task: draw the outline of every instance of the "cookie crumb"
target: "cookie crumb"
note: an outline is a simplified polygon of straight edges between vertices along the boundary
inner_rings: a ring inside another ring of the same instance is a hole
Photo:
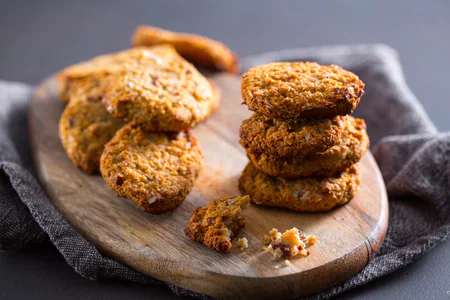
[[[239,249],[241,252],[248,248],[248,242],[247,238],[243,237],[244,238],[240,238],[237,242],[237,246],[239,247]]]
[[[268,245],[267,252],[271,254],[273,259],[277,259],[298,256],[296,255],[304,256],[308,256],[310,252],[306,250],[306,248],[315,244],[317,240],[316,236],[312,235],[308,236],[301,232],[295,227],[291,228],[293,229],[287,230],[283,233],[281,233],[275,228],[269,231],[268,235],[265,236],[263,241],[265,245]],[[290,264],[289,260],[285,260],[284,265],[289,266]]]
[[[290,266],[291,264],[289,260],[285,260],[284,263],[285,266]]]

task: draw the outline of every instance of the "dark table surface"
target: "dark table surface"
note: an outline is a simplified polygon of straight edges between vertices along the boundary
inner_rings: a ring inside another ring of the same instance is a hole
[[[333,44],[382,42],[390,45],[398,51],[410,87],[420,100],[436,125],[441,131],[450,130],[448,88],[450,57],[450,1],[359,1],[319,1],[304,3],[297,1],[152,1],[60,1],[1,1],[0,12],[0,79],[37,84],[45,77],[72,63],[100,54],[122,49],[128,47],[131,33],[137,25],[148,24],[175,30],[198,33],[223,41],[241,56],[266,51],[287,48]],[[0,298],[15,299],[122,299],[167,299],[176,297],[167,288],[141,285],[118,281],[93,282],[83,279],[73,271],[55,249],[47,243],[21,252],[0,253]],[[450,243],[448,240],[409,266],[381,279],[343,295],[358,299],[450,299]]]

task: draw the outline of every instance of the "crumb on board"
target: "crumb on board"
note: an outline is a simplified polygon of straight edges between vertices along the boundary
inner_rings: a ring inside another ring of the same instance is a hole
[[[308,256],[310,252],[306,250],[306,248],[315,244],[317,240],[315,235],[306,235],[294,227],[294,228],[287,230],[283,233],[280,233],[277,229],[273,228],[264,238],[264,244],[269,246],[262,248],[262,251],[265,251],[271,254],[273,259],[285,258],[297,256]],[[291,265],[289,261],[285,259],[285,265],[287,266]]]
[[[291,264],[289,260],[285,260],[284,263],[285,266],[290,266]]]
[[[243,237],[244,238],[240,238],[237,242],[237,246],[239,247],[239,249],[241,252],[248,248],[248,242],[247,238]]]

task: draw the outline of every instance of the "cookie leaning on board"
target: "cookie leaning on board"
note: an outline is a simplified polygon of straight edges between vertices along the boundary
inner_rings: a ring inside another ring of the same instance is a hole
[[[281,62],[254,67],[242,76],[242,96],[249,109],[257,112],[250,118],[243,121],[240,130],[240,143],[245,148],[250,161],[239,180],[239,187],[242,193],[250,195],[253,202],[260,205],[281,207],[300,212],[317,212],[326,211],[346,203],[354,197],[360,185],[360,179],[357,164],[369,147],[369,141],[364,120],[346,116],[357,107],[364,92],[365,85],[355,74],[335,65],[323,66],[313,62]]]

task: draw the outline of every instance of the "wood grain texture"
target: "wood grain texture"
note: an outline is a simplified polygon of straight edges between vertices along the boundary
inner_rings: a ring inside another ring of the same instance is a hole
[[[58,138],[58,121],[64,106],[57,98],[55,81],[51,78],[38,86],[30,105],[30,127],[36,165],[40,179],[54,205],[72,225],[105,254],[143,273],[187,289],[213,296],[244,298],[250,296],[262,298],[293,298],[312,294],[323,290],[347,279],[364,267],[377,251],[385,235],[388,222],[388,204],[383,180],[372,155],[368,152],[361,161],[362,185],[356,197],[348,204],[327,213],[313,214],[292,212],[287,210],[251,206],[245,211],[246,226],[240,234],[249,240],[249,248],[241,253],[234,246],[230,254],[223,255],[191,241],[184,236],[183,229],[196,206],[203,205],[219,197],[239,194],[237,180],[247,161],[245,153],[238,143],[238,131],[241,121],[252,114],[241,103],[239,78],[226,75],[211,76],[222,91],[221,105],[212,118],[194,129],[205,155],[205,166],[192,192],[183,204],[173,212],[162,215],[152,215],[144,212],[131,201],[117,196],[109,188],[100,176],[89,176],[75,168],[66,155]],[[318,236],[318,242],[310,249],[311,255],[305,258],[292,259],[290,267],[274,268],[282,263],[271,260],[269,255],[261,252],[262,238],[273,227],[284,230],[294,227]]]

